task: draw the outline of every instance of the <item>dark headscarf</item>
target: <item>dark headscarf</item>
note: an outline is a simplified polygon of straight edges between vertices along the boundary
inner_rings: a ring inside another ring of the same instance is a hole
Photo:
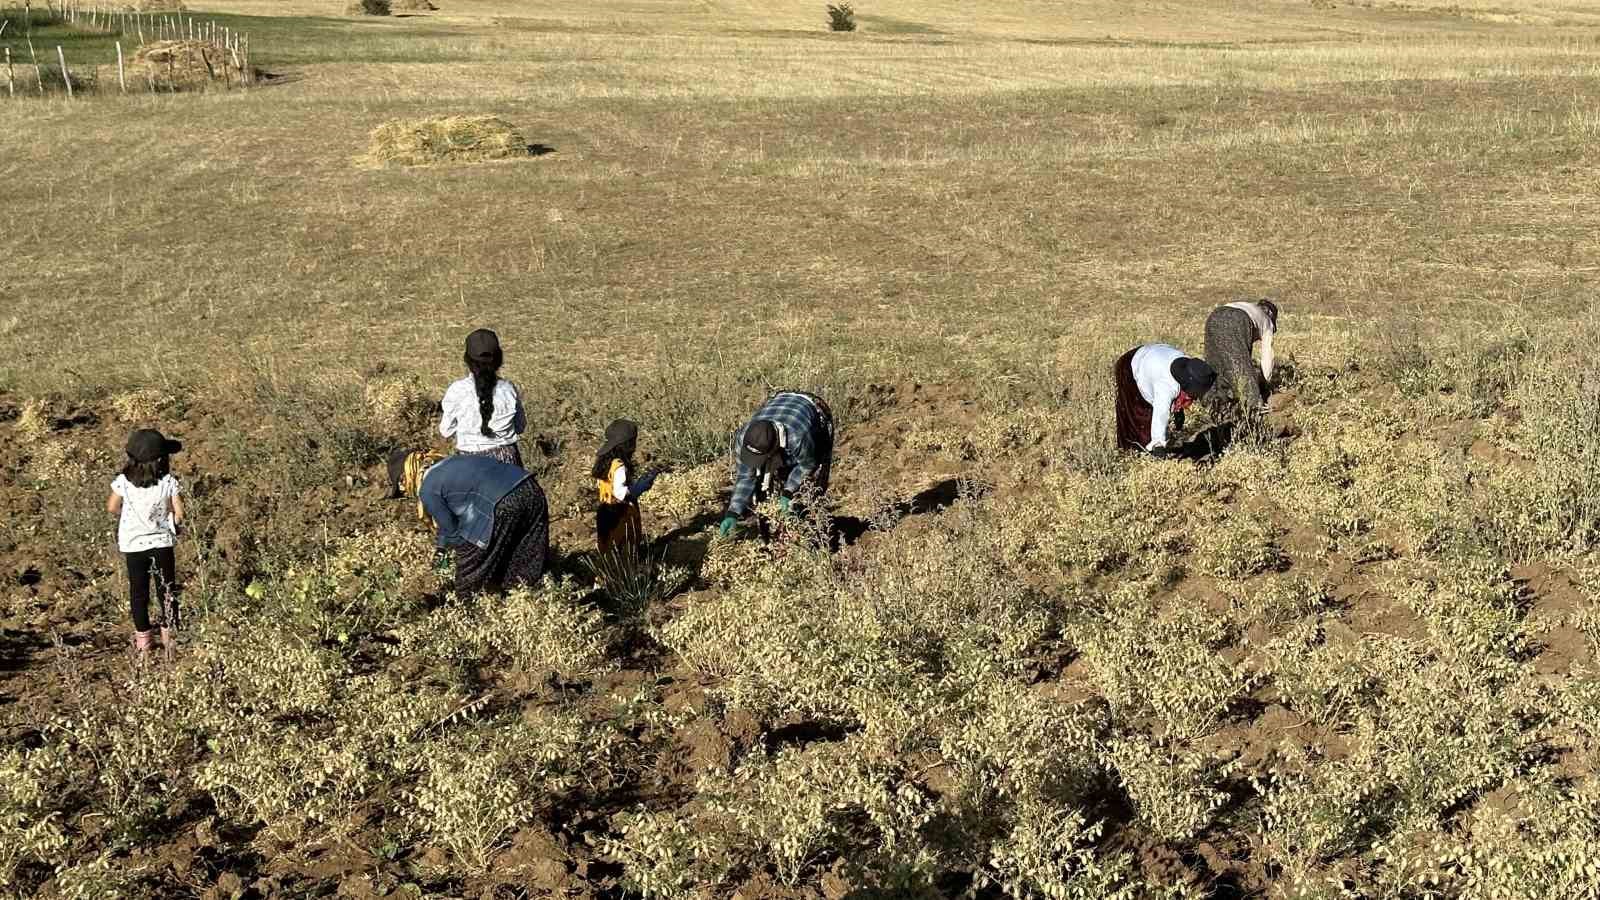
[[[1171,368],[1171,373],[1179,385],[1181,390],[1191,398],[1197,400],[1204,396],[1211,388],[1216,380],[1216,372],[1205,362],[1196,358],[1183,357],[1173,361]]]
[[[603,441],[596,455],[592,476],[597,479],[603,479],[607,477],[611,461],[618,458],[627,461],[637,440],[638,428],[635,422],[623,418],[614,421],[607,427]],[[619,452],[627,447],[627,452]]]
[[[1268,299],[1262,299],[1257,303],[1266,314],[1275,329],[1278,322],[1279,310],[1276,304],[1272,301]]]

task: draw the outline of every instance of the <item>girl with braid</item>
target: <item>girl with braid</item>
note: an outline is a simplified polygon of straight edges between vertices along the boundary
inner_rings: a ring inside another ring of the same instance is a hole
[[[484,456],[523,468],[518,442],[527,425],[518,390],[513,383],[498,376],[504,358],[497,336],[493,331],[479,328],[466,337],[464,360],[469,374],[450,385],[443,398],[439,434],[445,438],[455,437],[457,453]]]

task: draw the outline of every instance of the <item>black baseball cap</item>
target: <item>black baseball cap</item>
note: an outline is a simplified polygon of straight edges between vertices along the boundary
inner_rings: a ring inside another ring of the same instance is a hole
[[[149,429],[141,429],[133,432],[128,440],[126,448],[127,455],[136,462],[143,463],[153,462],[161,458],[181,451],[183,445],[179,441],[168,439],[159,430]]]
[[[501,348],[497,335],[494,331],[486,329],[478,329],[468,335],[465,342],[465,353],[467,357],[479,362],[491,363],[501,357]]]
[[[746,429],[740,446],[740,459],[743,464],[751,468],[759,469],[768,463],[779,450],[777,430],[773,423],[767,420],[755,420]]]

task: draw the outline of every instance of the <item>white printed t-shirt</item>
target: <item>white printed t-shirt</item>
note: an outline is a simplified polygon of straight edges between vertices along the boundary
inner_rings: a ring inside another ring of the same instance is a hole
[[[180,485],[173,475],[167,474],[153,486],[141,488],[134,485],[123,475],[118,475],[112,483],[112,491],[123,500],[118,529],[119,548],[121,552],[130,553],[175,546],[176,530],[173,524],[170,500],[180,494]]]

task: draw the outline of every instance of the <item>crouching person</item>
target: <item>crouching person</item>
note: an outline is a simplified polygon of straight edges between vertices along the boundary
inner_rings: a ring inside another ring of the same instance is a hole
[[[437,529],[436,548],[454,551],[455,570],[454,589],[461,598],[486,591],[500,594],[510,587],[537,585],[543,573],[548,553],[549,518],[546,497],[533,475],[518,466],[485,456],[456,455],[442,458],[430,452],[400,450],[391,455],[388,467],[391,496],[417,496],[420,514],[431,517]]]
[[[824,400],[805,392],[785,391],[773,395],[734,436],[732,451],[735,463],[732,494],[718,533],[724,537],[730,535],[739,519],[749,513],[756,504],[777,492],[781,509],[787,513],[793,498],[802,490],[809,490],[819,497],[825,494],[829,485],[834,446],[834,419]]]
[[[1170,423],[1182,430],[1184,410],[1195,401],[1204,397],[1216,380],[1216,374],[1205,361],[1187,357],[1178,348],[1153,342],[1126,352],[1114,365],[1113,374],[1116,390],[1116,423],[1118,448],[1167,455],[1167,434]]]

